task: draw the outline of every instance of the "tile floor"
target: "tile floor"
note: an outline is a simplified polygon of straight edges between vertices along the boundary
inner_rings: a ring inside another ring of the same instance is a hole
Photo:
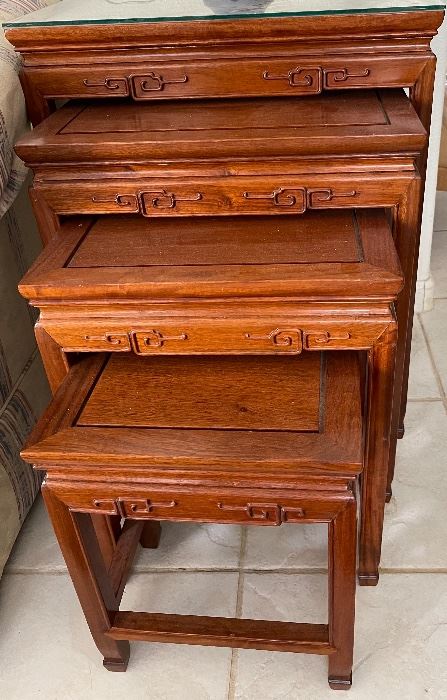
[[[433,267],[436,289],[435,308],[416,319],[405,439],[400,442],[393,501],[387,506],[381,581],[378,587],[358,590],[354,684],[349,696],[353,700],[392,700],[447,699],[447,525],[446,510],[447,472],[445,460],[447,443],[447,193],[439,201],[435,229]],[[104,670],[86,626],[41,502],[37,502],[25,525],[0,584],[0,699],[5,700],[112,700],[128,696],[135,700],[322,700],[336,697],[326,684],[326,660],[321,657],[168,645],[133,645],[127,674],[111,674]],[[326,608],[325,545],[324,526],[242,530],[234,526],[165,525],[159,551],[141,551],[123,601],[127,608],[178,612],[249,616],[288,620],[321,621],[320,612]]]

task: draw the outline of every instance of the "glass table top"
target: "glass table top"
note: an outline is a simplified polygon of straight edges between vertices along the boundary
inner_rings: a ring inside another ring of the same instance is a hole
[[[9,27],[42,26],[144,22],[181,21],[246,18],[288,17],[308,15],[359,13],[372,12],[401,12],[411,10],[433,10],[445,8],[445,2],[438,0],[433,2],[416,0],[63,0],[3,25]]]

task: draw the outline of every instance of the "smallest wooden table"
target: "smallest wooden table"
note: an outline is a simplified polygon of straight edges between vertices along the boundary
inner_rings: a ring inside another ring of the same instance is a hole
[[[108,670],[125,671],[129,655],[129,640],[135,640],[251,648],[323,654],[329,655],[329,682],[332,688],[347,688],[351,683],[353,647],[357,532],[356,523],[356,483],[362,468],[362,415],[358,352],[325,353],[318,352],[297,356],[250,357],[145,357],[97,354],[80,361],[71,370],[24,449],[23,457],[48,472],[43,491],[52,522],[94,639]],[[274,527],[286,523],[328,523],[329,614],[327,623],[311,624],[139,612],[119,611],[119,603],[144,522],[152,522],[157,529],[159,520],[229,523]],[[94,519],[98,515],[119,515],[126,521],[113,561],[107,569],[95,536]]]

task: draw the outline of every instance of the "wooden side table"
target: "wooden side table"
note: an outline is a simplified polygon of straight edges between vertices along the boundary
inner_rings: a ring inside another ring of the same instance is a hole
[[[61,6],[34,16],[8,25],[7,36],[24,58],[22,80],[31,119],[36,125],[49,115],[56,99],[81,97],[91,100],[128,97],[135,101],[253,95],[312,95],[344,89],[388,87],[408,87],[410,99],[425,128],[429,133],[436,60],[429,44],[443,20],[445,3],[437,2],[415,3],[377,0],[371,8],[359,7],[356,2],[340,2],[333,11],[321,10],[318,3],[303,2],[296,17],[296,4],[289,2],[276,15],[263,7],[241,17],[233,17],[224,3],[221,14],[206,3],[196,17],[183,22],[168,5],[151,5],[142,21],[125,12],[115,19],[110,17],[110,5],[98,2],[85,13],[75,3],[66,1]],[[393,443],[387,490],[390,497],[397,437],[402,437],[405,415],[423,188],[419,193],[411,195],[411,226],[407,221],[408,201],[395,202],[395,227],[403,244],[398,248],[407,283],[398,305],[400,333],[396,379],[396,398],[393,411]],[[54,231],[54,214],[45,207],[38,217]],[[418,169],[424,182],[427,152],[425,147],[417,159]]]
[[[365,585],[377,584],[390,437],[390,420],[397,324],[390,306],[404,284],[388,221],[383,209],[363,210],[312,211],[293,217],[184,218],[180,233],[177,218],[149,220],[139,215],[73,219],[64,224],[59,235],[53,239],[20,284],[20,292],[41,310],[36,336],[49,378],[55,389],[66,375],[69,353],[107,351],[145,356],[174,355],[298,355],[322,350],[362,350],[368,352],[369,376],[368,442],[362,504],[359,579]]]
[[[73,367],[29,441],[22,456],[48,472],[43,489],[46,504],[68,568],[96,644],[103,657],[107,670],[126,671],[130,640],[237,647],[322,654],[329,656],[329,685],[336,690],[351,686],[354,624],[356,556],[356,482],[362,467],[362,427],[360,379],[357,353],[318,353],[298,357],[257,357],[182,358],[90,355]],[[126,611],[118,610],[128,570],[144,523],[162,520],[232,523],[254,526],[278,526],[284,523],[328,523],[329,610],[327,623],[310,624]],[[109,567],[105,568],[92,522],[98,513],[126,518],[126,524]]]
[[[154,219],[194,216],[190,228],[181,225],[188,237],[197,217],[262,214],[290,216],[321,209],[386,206],[394,211],[396,244],[407,281],[414,261],[416,237],[420,180],[413,160],[425,145],[425,131],[403,91],[359,91],[294,99],[249,99],[167,103],[142,105],[126,102],[78,103],[60,109],[18,143],[16,150],[35,171],[34,200],[43,222],[47,210],[56,216],[76,214],[136,213]],[[383,514],[383,493],[381,480],[364,502],[368,517],[363,518],[360,579],[365,584],[377,584]],[[191,286],[164,292],[179,298],[194,295]],[[280,294],[277,290],[265,290],[253,279],[253,295]],[[388,418],[389,396],[380,406],[381,426]],[[377,446],[382,442],[387,456],[395,454],[386,437],[374,441]],[[153,284],[139,294],[156,295]],[[394,385],[394,402],[401,389],[397,380]],[[83,272],[78,286],[85,286],[88,279]],[[332,300],[339,301],[336,288],[332,289]],[[392,362],[385,343],[386,364]],[[244,276],[252,269],[248,258]],[[384,427],[384,435],[389,436],[389,427]],[[385,453],[379,449],[381,463]],[[396,434],[391,428],[392,441]]]

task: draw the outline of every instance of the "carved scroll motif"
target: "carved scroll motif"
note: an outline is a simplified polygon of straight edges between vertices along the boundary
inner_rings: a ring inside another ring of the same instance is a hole
[[[293,213],[303,213],[308,209],[324,207],[324,204],[338,198],[349,198],[357,196],[357,191],[353,190],[346,192],[337,192],[330,188],[316,188],[314,189],[281,187],[269,193],[252,193],[247,191],[242,194],[243,198],[249,200],[271,200],[273,205],[279,207],[297,207]]]
[[[243,193],[243,198],[249,200],[272,200],[273,206],[284,207],[294,207],[298,205],[296,212],[299,213],[303,213],[306,209],[306,192],[305,188],[288,188],[280,187],[269,193],[251,193],[247,191]]]
[[[146,93],[163,91],[166,85],[179,84],[187,83],[189,79],[186,74],[177,78],[172,78],[170,79],[164,78],[162,74],[151,71],[143,75],[134,75],[130,76],[132,91],[132,95],[134,99],[144,99]]]
[[[315,189],[307,189],[307,202],[308,208],[318,208],[321,203],[324,209],[324,204],[338,198],[351,198],[357,196],[357,191],[353,190],[346,192],[335,192],[330,188],[319,188]]]
[[[328,89],[332,87],[331,83],[336,84],[345,82],[351,79],[356,78],[369,77],[371,72],[369,68],[366,68],[357,72],[350,72],[350,70],[346,68],[340,69],[323,69],[324,79],[324,87]]]
[[[149,209],[174,209],[178,202],[190,202],[201,201],[203,198],[203,194],[198,192],[191,196],[179,196],[164,189],[149,191],[144,191],[139,193],[139,197],[141,204],[142,213],[145,217],[150,215]]]
[[[174,336],[163,335],[159,330],[149,330],[151,331],[139,332],[131,332],[131,339],[132,347],[135,353],[141,355],[148,354],[148,350],[156,350],[164,346],[165,343],[169,341],[184,341],[188,340],[188,336],[185,332]]]
[[[86,340],[93,343],[97,342],[106,343],[109,345],[117,347],[125,347],[130,349],[130,343],[129,339],[128,334],[109,334],[107,333],[102,335],[85,335],[84,338]]]
[[[306,332],[304,335],[305,337],[305,346],[307,349],[320,348],[323,346],[333,343],[338,345],[336,346],[344,345],[343,341],[347,341],[351,338],[351,334],[349,332],[343,333],[333,334],[327,331]]]
[[[224,511],[228,511],[245,514],[250,521],[267,522],[273,525],[280,525],[283,523],[301,519],[305,517],[305,512],[302,508],[282,506],[278,504],[258,504],[248,503],[245,505],[236,505],[219,502],[217,505],[220,510]]]
[[[117,502],[110,500],[94,499],[92,503],[94,510],[98,511],[102,514],[111,515],[120,515],[120,513]]]
[[[269,192],[254,192],[244,191],[241,196],[245,200],[261,200],[270,201],[273,207],[290,209],[299,214],[304,213],[307,209],[318,208],[323,208],[327,203],[340,198],[355,198],[359,193],[355,190],[341,192],[335,191],[331,188],[279,187]],[[174,210],[179,202],[199,202],[205,200],[205,193],[197,192],[188,196],[182,196],[164,189],[150,191],[142,191],[135,194],[117,194],[106,197],[92,196],[91,201],[96,204],[113,204],[120,208],[135,212],[141,212],[143,216],[149,217],[158,211],[169,210]]]
[[[115,500],[111,500],[93,499],[93,509],[102,513],[111,515],[114,514],[123,517],[141,516],[153,514],[156,511],[175,508],[178,504],[175,500],[160,502],[156,502],[149,499],[137,499],[119,498]]]
[[[116,194],[115,196],[105,197],[101,197],[93,196],[91,199],[93,203],[115,204],[120,207],[127,208],[132,208],[135,212],[139,212],[139,205],[138,200],[136,195],[130,194]]]
[[[280,329],[276,329],[265,335],[255,335],[247,332],[243,336],[248,340],[257,342],[262,341],[266,341],[275,346],[292,348],[296,353],[300,353],[302,350],[302,331],[299,329],[286,330]]]
[[[173,500],[162,502],[155,502],[148,499],[141,500],[129,501],[126,499],[119,499],[118,502],[123,517],[135,515],[135,516],[140,515],[150,514],[156,511],[175,508],[177,506],[177,502]]]
[[[262,76],[264,80],[287,81],[290,87],[297,88],[301,88],[305,92],[311,94],[319,94],[322,90],[322,69],[319,67],[308,68],[304,67],[297,67],[290,70],[285,74],[273,74],[268,71],[264,71]]]
[[[121,78],[106,77],[102,80],[94,80],[84,79],[83,82],[84,85],[89,88],[105,88],[113,92],[119,90],[119,94],[125,96],[129,95],[129,86],[128,82],[127,77]]]
[[[272,74],[267,70],[263,72],[262,76],[264,80],[287,81],[290,87],[297,88],[303,92],[310,94],[319,94],[325,89],[332,89],[340,84],[356,78],[368,78],[372,71],[368,68],[364,68],[357,71],[352,71],[348,68],[344,67],[331,69],[324,68],[320,66],[312,67],[302,67],[298,66],[283,74]]]

